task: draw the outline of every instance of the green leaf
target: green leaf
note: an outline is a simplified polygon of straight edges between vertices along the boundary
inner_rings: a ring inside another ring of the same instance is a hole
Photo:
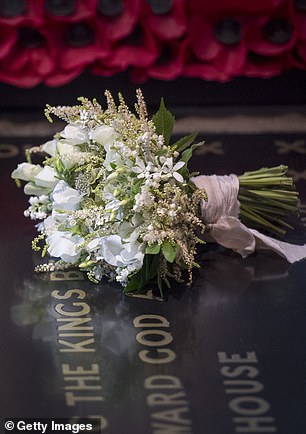
[[[159,258],[157,255],[145,255],[143,263],[143,267],[136,273],[129,278],[127,285],[124,289],[124,292],[139,292],[143,291],[145,286],[156,276],[158,272]]]
[[[170,141],[171,135],[175,121],[175,119],[173,115],[166,109],[163,98],[162,97],[160,104],[160,106],[158,112],[154,115],[152,119],[156,129],[156,133],[159,135],[163,135],[165,140],[165,144],[168,145]]]
[[[161,246],[160,244],[156,243],[157,244],[148,245],[146,248],[145,253],[148,254],[156,255],[157,254],[160,252]]]
[[[137,273],[130,277],[126,286],[124,289],[124,292],[134,292],[138,291],[140,285],[141,277],[141,271],[140,269]]]
[[[185,165],[178,171],[186,180],[189,176],[189,171],[187,166],[189,161],[190,160],[195,149],[203,145],[204,143],[205,142],[201,142],[194,144],[184,151],[180,160],[181,161],[185,162]]]
[[[178,152],[182,152],[190,146],[194,141],[198,134],[199,133],[194,133],[187,136],[185,136],[181,138],[176,142],[172,145],[172,148],[176,150]]]
[[[168,241],[164,241],[162,245],[162,252],[165,258],[168,262],[173,263],[179,248],[178,247],[176,244],[172,244],[172,243]]]
[[[182,159],[181,157],[180,161],[184,161],[186,164],[186,166],[189,160],[190,160],[195,149],[203,145],[204,143],[204,141],[194,144],[187,149],[182,153]]]

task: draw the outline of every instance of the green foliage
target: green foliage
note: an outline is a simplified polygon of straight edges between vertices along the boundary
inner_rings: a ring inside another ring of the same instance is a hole
[[[181,138],[176,142],[172,145],[172,148],[176,150],[176,151],[180,153],[184,151],[186,149],[190,147],[196,138],[198,134],[199,133],[194,133],[187,136],[185,136]]]
[[[179,171],[180,174],[186,179],[187,179],[191,176],[190,175],[188,167],[188,163],[192,156],[195,149],[203,145],[204,143],[205,142],[200,142],[192,145],[182,153],[182,156],[180,160],[181,161],[185,162],[185,164]]]
[[[164,99],[162,97],[160,104],[160,106],[158,111],[155,115],[154,114],[152,119],[156,129],[156,133],[159,135],[163,135],[165,140],[165,145],[169,145],[170,140],[175,121],[175,119],[173,115],[167,110],[164,103]]]
[[[165,258],[168,262],[173,263],[175,258],[177,254],[179,249],[177,244],[172,243],[168,241],[164,241],[162,245],[162,252]]]
[[[156,244],[148,245],[146,248],[145,252],[146,254],[150,254],[155,255],[159,253],[161,249],[161,245],[157,243]]]
[[[144,287],[158,275],[159,255],[155,254],[154,255],[146,254],[144,258],[143,267],[136,273],[130,277],[126,286],[123,291],[127,293],[132,292],[139,292],[143,291]]]

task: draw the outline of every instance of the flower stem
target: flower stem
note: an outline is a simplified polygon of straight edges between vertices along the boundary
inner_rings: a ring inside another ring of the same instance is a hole
[[[250,172],[246,172],[239,177],[239,187],[238,199],[240,203],[240,217],[242,221],[251,226],[261,229],[267,230],[279,236],[284,236],[288,229],[292,229],[292,227],[287,221],[290,216],[297,213],[299,200],[292,178],[287,176],[287,166],[281,165],[270,168],[264,168]]]

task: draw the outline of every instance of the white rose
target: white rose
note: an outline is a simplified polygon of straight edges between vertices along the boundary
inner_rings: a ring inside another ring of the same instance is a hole
[[[77,210],[82,199],[82,195],[76,190],[70,187],[65,181],[61,180],[56,186],[52,194],[53,202],[53,208],[57,209],[68,210],[72,211]]]
[[[35,176],[44,169],[41,166],[28,163],[22,163],[17,166],[17,168],[12,172],[11,176],[13,179],[17,179],[27,181],[34,181]]]
[[[77,235],[73,235],[67,232],[58,231],[46,238],[48,245],[48,252],[51,256],[59,258],[63,260],[68,263],[73,263],[77,262],[80,256],[81,252],[81,248],[80,246],[84,240],[81,236]]]
[[[40,196],[44,194],[46,194],[47,195],[49,191],[50,190],[44,187],[40,187],[31,182],[28,182],[24,187],[24,193],[27,195],[33,195]]]
[[[34,181],[37,186],[44,187],[52,189],[58,182],[58,178],[56,178],[56,174],[55,169],[49,166],[46,166],[34,177]]]
[[[57,140],[55,139],[48,141],[42,145],[42,150],[46,153],[53,157],[57,156],[56,155],[56,152]]]
[[[113,143],[119,136],[118,134],[113,128],[106,125],[103,125],[96,128],[92,131],[92,139],[103,146]]]
[[[75,150],[77,149],[73,145],[63,142],[65,141],[59,141],[57,145],[57,150],[59,155],[60,155],[62,163],[64,164],[65,168],[69,170],[70,169],[76,164],[76,156],[75,154],[79,152]]]
[[[61,136],[67,140],[69,144],[73,145],[77,145],[85,143],[89,140],[87,131],[84,129],[76,125],[70,124],[69,123],[61,133]]]

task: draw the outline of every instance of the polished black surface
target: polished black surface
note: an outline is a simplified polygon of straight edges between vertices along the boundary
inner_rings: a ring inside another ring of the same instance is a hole
[[[238,424],[236,417],[244,417],[235,410],[249,414],[262,410],[261,416],[271,418],[266,424],[281,434],[303,434],[306,428],[304,415],[305,401],[305,290],[306,260],[290,266],[284,259],[268,252],[259,252],[247,259],[213,245],[205,246],[199,253],[202,269],[196,273],[192,288],[174,287],[165,300],[135,298],[124,296],[119,285],[104,283],[97,286],[84,280],[43,280],[34,275],[33,268],[38,259],[31,251],[30,242],[34,234],[33,225],[22,216],[27,200],[9,177],[10,173],[23,158],[21,151],[13,157],[0,159],[0,225],[1,247],[0,251],[1,313],[1,417],[60,417],[100,415],[109,423],[102,433],[144,434],[158,432],[157,426],[171,427],[173,432],[220,434],[235,434]],[[212,142],[221,141],[222,156],[209,152],[195,155],[192,167],[206,173],[225,173],[248,170],[265,163],[278,164],[287,159],[294,171],[302,171],[305,166],[305,156],[294,153],[278,154],[275,142],[280,136],[207,136],[207,149],[213,149]],[[86,383],[99,388],[72,392],[79,397],[90,399],[69,405],[66,394],[75,383],[63,372],[63,364],[71,369],[96,367],[95,379]],[[67,317],[58,309],[61,302],[63,312],[72,314],[86,305],[90,311],[85,314],[87,329],[70,331],[74,336],[63,337],[58,327],[65,323],[57,320]],[[256,354],[257,362],[220,363],[221,354],[246,356],[247,352]],[[162,364],[154,364],[142,361],[138,353],[148,349],[151,359],[174,354],[176,359]],[[148,317],[151,326],[138,327],[132,322],[140,315],[162,316],[170,324],[157,327],[159,319]],[[245,372],[233,378],[224,376],[223,366],[241,368],[247,366],[253,369],[253,377],[248,377]],[[70,346],[59,342],[82,342],[87,339],[94,340],[82,347],[93,351],[62,352]],[[292,240],[302,241],[303,231],[302,227],[290,235]],[[260,390],[246,393],[244,388],[252,386],[240,380],[249,381]],[[281,140],[294,142],[298,136],[286,135]],[[84,298],[77,299],[78,293],[68,292],[77,289],[85,293]],[[304,201],[304,179],[298,182]],[[58,300],[51,295],[54,290],[63,298]],[[32,140],[35,146],[44,138]],[[160,382],[151,380],[157,374]],[[151,334],[138,334],[149,329]],[[157,353],[159,348],[169,353]],[[153,346],[145,345],[146,338]],[[3,143],[12,143],[8,137]],[[76,336],[77,332],[89,335]],[[82,307],[71,303],[83,303]]]

